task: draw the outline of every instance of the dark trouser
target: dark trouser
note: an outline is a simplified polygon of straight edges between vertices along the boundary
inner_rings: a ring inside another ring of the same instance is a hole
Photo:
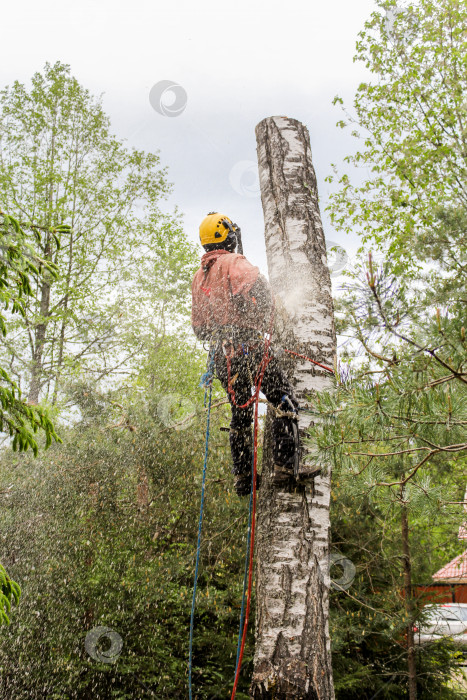
[[[252,397],[252,380],[254,382],[263,357],[264,349],[263,344],[254,349],[247,347],[248,355],[237,355],[231,358],[230,365],[231,386],[235,393],[235,406],[227,389],[228,385],[227,361],[219,344],[216,350],[215,360],[216,374],[227,393],[231,405],[232,417],[230,427],[230,442],[232,458],[232,474],[237,475],[251,473],[253,452],[252,425],[254,406],[254,401],[246,408],[238,408],[245,403]],[[295,406],[299,406],[293,395],[293,390],[291,385],[276,359],[273,356],[265,370],[261,386],[261,391],[272,404],[277,407],[281,404],[284,395],[290,397]]]

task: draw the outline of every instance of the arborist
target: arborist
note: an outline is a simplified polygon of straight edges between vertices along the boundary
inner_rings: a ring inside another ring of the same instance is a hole
[[[252,432],[253,404],[244,407],[252,396],[252,389],[264,356],[265,340],[264,335],[270,328],[274,305],[272,291],[266,278],[243,255],[240,228],[226,216],[213,211],[202,220],[199,231],[201,244],[206,251],[201,260],[201,265],[192,282],[192,327],[200,341],[209,341],[214,357],[216,374],[227,394],[231,406],[230,443],[236,492],[240,496],[250,494],[252,466]],[[296,467],[299,453],[297,418],[298,404],[289,381],[270,347],[268,351],[269,360],[262,379],[261,390],[271,404],[279,410],[273,424],[274,484],[279,485],[292,483],[297,474]],[[320,471],[316,470],[308,475],[314,477]]]

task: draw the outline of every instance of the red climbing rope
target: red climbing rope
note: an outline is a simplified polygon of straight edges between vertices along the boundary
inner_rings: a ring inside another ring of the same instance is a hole
[[[334,370],[333,369],[314,360],[305,355],[284,348],[284,352],[288,353],[289,354],[305,360],[324,369],[329,372],[333,374],[334,374]]]

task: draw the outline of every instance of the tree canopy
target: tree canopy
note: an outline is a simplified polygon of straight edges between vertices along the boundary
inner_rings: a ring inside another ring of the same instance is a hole
[[[363,573],[355,599],[338,592],[340,612],[335,615],[354,640],[353,615],[363,616],[358,656],[352,655],[344,634],[339,636],[347,697],[362,697],[362,678],[369,693],[378,691],[382,697],[450,696],[440,669],[448,670],[455,657],[446,643],[414,649],[413,626],[426,601],[415,584],[427,584],[438,567],[432,549],[439,545],[446,563],[455,554],[467,471],[467,351],[465,329],[467,203],[465,193],[467,106],[465,102],[467,7],[453,0],[423,1],[399,8],[392,2],[381,2],[358,38],[356,60],[364,61],[371,77],[359,86],[353,106],[347,109],[339,127],[351,126],[358,145],[345,161],[364,170],[363,178],[350,175],[344,162],[339,175],[328,178],[337,185],[329,207],[334,226],[344,232],[360,232],[363,242],[359,260],[347,273],[335,305],[338,331],[341,335],[340,373],[335,392],[314,398],[319,419],[312,434],[317,459],[332,463],[335,476],[334,496],[343,509],[335,517],[334,539]],[[379,559],[387,578],[370,573],[369,552]],[[366,677],[369,654],[378,668],[377,676]],[[350,535],[357,527],[362,529],[361,550]],[[407,667],[398,667],[396,649],[404,650]],[[368,517],[373,519],[376,539],[373,545],[363,534],[371,538]],[[436,692],[425,684],[442,680]]]
[[[2,635],[0,654],[0,696],[7,697],[93,698],[182,697],[187,691],[186,663],[206,410],[198,383],[206,360],[189,329],[190,280],[199,257],[184,233],[179,212],[163,213],[163,201],[171,188],[159,154],[131,150],[113,134],[100,100],[80,85],[67,65],[56,63],[33,75],[31,87],[16,83],[0,92],[0,287],[2,346],[0,357],[1,426],[19,451],[3,448],[0,469],[0,538],[3,564],[22,587],[22,601]],[[465,100],[467,6],[455,0],[420,0],[403,6],[381,0],[358,39],[356,60],[363,61],[369,72],[339,126],[353,129],[358,144],[345,163],[335,166],[330,214],[338,231],[361,234],[362,250],[335,300],[337,328],[341,342],[335,390],[310,397],[315,419],[308,444],[324,467],[333,462],[332,545],[334,554],[350,559],[356,572],[349,587],[332,586],[330,623],[336,698],[458,698],[451,676],[460,652],[448,639],[414,649],[413,626],[424,614],[423,584],[460,549],[457,537],[466,478],[467,370],[465,321],[467,204],[465,194],[467,107]],[[227,697],[234,671],[247,524],[247,508],[234,495],[229,466],[227,410],[216,382],[205,518],[195,626],[193,677],[199,698]],[[97,661],[85,650],[86,633],[105,624],[121,636],[124,651],[111,664]],[[0,619],[5,620],[20,590],[0,566]],[[247,699],[252,657],[248,644],[237,699]],[[35,458],[42,434],[50,448]],[[339,563],[334,563],[330,575],[339,579]],[[53,404],[53,423],[44,407]]]

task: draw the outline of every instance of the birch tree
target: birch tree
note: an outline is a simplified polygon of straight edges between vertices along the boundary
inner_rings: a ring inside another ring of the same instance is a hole
[[[257,579],[257,619],[255,664],[251,690],[252,698],[318,698],[328,700],[334,698],[328,625],[330,470],[316,478],[313,486],[279,489],[271,484],[272,462],[267,448],[263,465],[263,482],[258,502]],[[308,132],[300,122],[284,117],[272,117],[261,121],[256,130],[269,278],[276,298],[288,317],[287,339],[294,343],[294,349],[328,365],[333,365],[336,349],[330,277],[326,262],[325,240],[319,210],[316,178],[313,166]],[[307,408],[310,394],[331,388],[332,380],[320,369],[300,360],[290,368],[301,409]],[[300,414],[299,427],[303,438],[310,423],[310,416],[303,410]],[[302,454],[303,462],[312,461],[313,457],[309,449]]]
[[[116,379],[145,354],[143,341],[146,337],[154,347],[164,336],[166,317],[170,308],[172,328],[185,296],[179,292],[188,285],[194,257],[175,216],[161,213],[160,202],[171,191],[158,155],[129,149],[111,133],[110,122],[102,107],[101,100],[92,95],[71,75],[69,66],[56,62],[33,76],[31,88],[17,82],[0,92],[0,200],[2,207],[17,218],[26,231],[37,230],[43,232],[39,241],[32,236],[30,241],[40,257],[57,265],[61,273],[55,281],[46,276],[38,282],[36,298],[27,301],[24,317],[14,323],[0,356],[9,364],[12,374],[35,405],[44,396],[55,403],[64,378],[68,381],[84,376],[95,381],[111,375]],[[51,231],[66,223],[71,229],[57,233],[59,247],[55,246]]]

